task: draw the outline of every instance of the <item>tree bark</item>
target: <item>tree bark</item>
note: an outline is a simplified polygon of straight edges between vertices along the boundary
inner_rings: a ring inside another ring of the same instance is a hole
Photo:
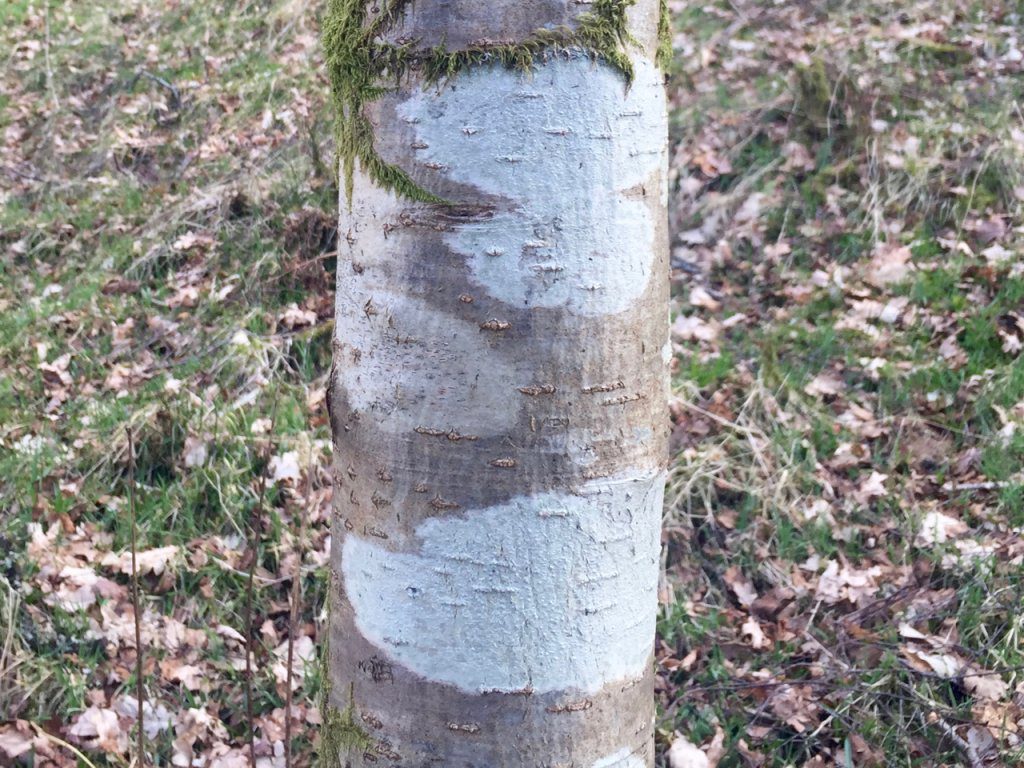
[[[370,58],[388,56],[391,63],[376,70],[384,87],[357,99],[339,83],[344,186],[340,215],[335,360],[329,398],[335,443],[335,503],[328,682],[321,753],[329,765],[470,768],[642,768],[653,765],[653,651],[666,445],[667,345],[666,109],[663,74],[656,64],[660,4],[655,0],[420,0],[365,7],[360,0],[335,0],[334,13],[355,13]],[[625,11],[615,53],[603,47],[600,24]],[[356,145],[369,129],[373,147]]]

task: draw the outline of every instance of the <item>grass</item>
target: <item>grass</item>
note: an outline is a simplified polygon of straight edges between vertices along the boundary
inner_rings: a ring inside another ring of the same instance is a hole
[[[674,118],[680,197],[674,210],[676,263],[691,265],[674,273],[676,312],[729,327],[703,341],[676,344],[675,464],[668,522],[668,570],[677,588],[661,622],[663,687],[660,732],[667,744],[679,732],[714,755],[719,765],[956,765],[989,758],[1019,765],[1016,705],[986,703],[965,690],[962,681],[926,675],[907,660],[914,647],[899,631],[901,623],[952,641],[976,665],[994,671],[1013,689],[1024,653],[1014,608],[1024,572],[1006,549],[1023,523],[1018,405],[1024,397],[1014,321],[1021,308],[1020,273],[1013,262],[991,258],[993,242],[1016,255],[1019,234],[1003,226],[1020,215],[1021,119],[1011,106],[1020,90],[1014,73],[980,76],[982,39],[996,46],[1007,19],[980,3],[924,3],[767,9],[756,3],[712,3],[680,11],[677,45],[692,55],[681,62]],[[831,561],[861,574],[878,567],[880,581],[860,597],[830,602],[822,596],[823,565]],[[893,282],[871,282],[874,255],[908,246],[911,266]],[[964,531],[943,544],[922,541],[923,519],[935,510],[964,522]],[[767,604],[744,605],[730,583],[741,576]],[[697,286],[721,300],[720,311],[687,306]],[[768,639],[759,646],[742,628],[751,614]],[[874,471],[886,475],[884,495],[863,493]],[[964,748],[967,735],[986,743],[981,757]],[[931,36],[901,42],[899,31],[921,28]],[[769,609],[779,593],[789,602],[780,614]],[[947,22],[954,6],[964,25]],[[736,215],[753,204],[757,216]]]
[[[971,2],[781,4],[715,1],[676,9],[672,95],[674,316],[694,317],[714,332],[675,344],[672,471],[665,531],[668,592],[659,625],[659,755],[681,733],[724,765],[970,765],[964,741],[989,736],[1001,761],[1019,765],[1021,714],[1012,698],[1023,666],[1019,532],[1024,523],[1024,371],[1019,358],[1024,279],[1019,269],[1022,166],[1020,83],[1007,42],[1022,9]],[[126,424],[135,430],[140,548],[177,547],[163,571],[142,577],[152,757],[162,762],[196,752],[244,755],[244,601],[247,529],[268,455],[296,454],[303,478],[269,486],[256,571],[255,706],[258,748],[270,755],[282,735],[284,691],[274,652],[285,639],[298,515],[308,520],[300,631],[315,639],[323,614],[329,494],[323,391],[330,364],[335,201],[329,88],[319,50],[318,8],[286,0],[202,4],[18,0],[0,5],[7,71],[0,90],[0,625],[0,719],[27,719],[87,747],[90,738],[68,734],[93,709],[112,709],[125,733],[133,718],[115,709],[133,690],[134,643],[125,627],[127,575],[102,560],[127,548]],[[923,641],[907,638],[904,624],[1007,685],[1007,694],[990,701],[971,692],[962,674],[946,678],[912,663]],[[311,755],[321,677],[310,664],[299,692],[295,748],[305,761]],[[892,283],[871,280],[874,258],[901,246],[909,249],[908,269]],[[830,564],[868,584],[833,601],[826,589]],[[948,542],[922,539],[931,512],[965,524]],[[122,765],[116,749],[89,751],[96,764]],[[721,308],[691,305],[696,286],[715,297]],[[74,581],[84,568],[103,580],[98,587]],[[749,584],[759,601],[740,599],[736,584]],[[313,496],[301,491],[311,455]]]
[[[248,726],[237,714],[243,678],[237,667],[240,648],[223,627],[243,632],[244,526],[255,502],[265,440],[274,454],[291,450],[314,455],[314,499],[275,486],[268,500],[257,588],[256,708],[261,740],[280,717],[284,690],[273,674],[273,650],[286,636],[287,617],[277,609],[289,586],[277,576],[293,547],[296,514],[311,517],[310,552],[322,558],[326,539],[326,425],[318,404],[329,363],[330,278],[322,263],[331,243],[294,242],[293,231],[331,209],[338,191],[322,163],[330,154],[314,14],[285,3],[252,2],[201,8],[127,2],[88,7],[68,3],[4,4],[11,75],[4,83],[2,120],[23,132],[20,141],[6,146],[2,169],[12,183],[0,197],[0,239],[8,256],[0,262],[0,419],[0,505],[9,557],[0,580],[0,607],[16,617],[0,663],[0,717],[67,724],[91,706],[107,706],[131,691],[134,644],[116,634],[92,605],[80,611],[62,605],[48,589],[60,590],[59,570],[128,547],[123,519],[128,481],[124,425],[137,432],[140,548],[179,547],[174,566],[143,578],[146,623],[157,634],[148,656],[147,697],[175,713],[197,706],[214,718],[195,740],[234,749]],[[321,609],[325,577],[311,560],[303,569],[307,596],[301,622],[308,633]],[[173,676],[173,668],[200,660],[216,676],[194,691]],[[153,757],[168,761],[173,751],[173,718],[152,741]],[[311,313],[314,327],[286,327],[280,316],[295,302]],[[255,422],[276,400],[280,416],[271,435]],[[301,713],[310,712],[318,683],[312,675],[302,692]],[[28,557],[29,540],[56,524],[52,540]],[[205,445],[206,461],[191,465],[183,455],[192,443]],[[314,728],[296,728],[298,750],[309,752]],[[169,627],[192,633],[184,644],[159,637]],[[128,577],[99,569],[119,590]]]

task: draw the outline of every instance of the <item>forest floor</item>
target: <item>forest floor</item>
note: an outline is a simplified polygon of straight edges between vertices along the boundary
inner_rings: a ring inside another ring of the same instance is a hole
[[[667,766],[978,766],[1024,764],[1024,364],[1024,222],[1023,5],[999,0],[714,1],[674,4],[676,61],[672,75],[674,455],[665,533],[666,559],[658,642],[660,762]],[[246,616],[251,614],[255,738],[261,768],[284,766],[286,688],[293,687],[295,765],[307,765],[315,749],[318,630],[323,622],[330,495],[324,389],[330,361],[335,198],[327,91],[318,45],[317,2],[279,1],[0,0],[0,337],[0,764],[126,766],[137,711],[129,520],[137,516],[148,750],[155,765],[247,766]],[[246,598],[253,524],[259,532],[251,613]],[[289,611],[298,572],[302,605],[293,629]],[[138,458],[128,466],[128,425]]]

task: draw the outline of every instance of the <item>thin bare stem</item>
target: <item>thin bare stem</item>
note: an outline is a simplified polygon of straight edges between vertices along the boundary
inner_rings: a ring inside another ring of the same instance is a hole
[[[126,428],[128,448],[129,482],[128,488],[130,519],[131,574],[133,608],[134,612],[134,626],[136,649],[136,688],[137,710],[137,751],[139,768],[144,768],[145,764],[144,699],[143,656],[143,647],[141,637],[141,612],[137,560],[137,519],[135,499],[135,453],[133,432],[130,426]]]
[[[314,469],[313,451],[310,445],[307,467],[304,507],[300,515],[299,528],[295,545],[296,561],[291,590],[291,600],[288,639],[286,671],[285,744],[285,768],[292,768],[292,708],[293,694],[292,677],[294,644],[298,629],[298,624],[301,601],[302,565],[304,553],[304,541],[306,522],[312,511],[312,480]]]
[[[266,472],[276,423],[277,395],[275,391],[269,434],[264,447],[263,464],[259,480],[258,500],[250,520],[249,565],[247,577],[245,612],[246,649],[245,680],[246,709],[249,737],[249,760],[251,768],[256,767],[255,744],[255,722],[252,679],[253,675],[252,665],[254,637],[253,626],[255,569],[257,564],[266,487]]]

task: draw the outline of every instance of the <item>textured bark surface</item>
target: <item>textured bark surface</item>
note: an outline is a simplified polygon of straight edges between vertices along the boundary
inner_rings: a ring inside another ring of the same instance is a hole
[[[635,768],[652,765],[652,663],[664,470],[667,336],[666,123],[663,75],[653,64],[659,4],[643,0],[630,10],[635,82],[627,89],[622,73],[580,51],[542,56],[529,74],[489,64],[473,66],[441,85],[424,88],[413,68],[397,89],[366,106],[380,155],[451,206],[411,202],[375,186],[357,167],[351,204],[342,201],[334,369],[330,398],[335,439],[336,513],[330,641],[330,705],[323,739],[341,766]],[[450,49],[485,41],[511,42],[539,28],[563,25],[588,6],[569,0],[512,0],[485,4],[467,0],[417,0],[386,34],[427,46],[443,40]]]
[[[592,3],[574,0],[507,0],[484,2],[477,0],[417,0],[409,5],[396,24],[387,30],[383,37],[392,42],[416,41],[416,46],[426,49],[440,45],[455,50],[475,45],[499,43],[514,44],[528,37],[540,29],[550,29],[563,25],[571,26],[576,17],[591,10]],[[638,44],[638,53],[650,59],[654,58],[658,44],[659,9],[649,0],[630,8],[630,31]]]

